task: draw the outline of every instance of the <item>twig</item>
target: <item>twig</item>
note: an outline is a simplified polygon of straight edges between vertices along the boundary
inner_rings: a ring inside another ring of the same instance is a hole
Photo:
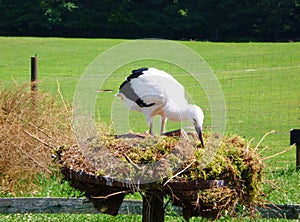
[[[115,195],[131,193],[133,191],[127,190],[125,191],[121,191],[117,192],[104,196],[91,196],[91,198],[96,199],[106,199],[112,196],[116,196]]]
[[[123,155],[127,161],[133,165],[136,169],[140,170],[143,169],[136,164],[125,154],[123,154]]]
[[[22,148],[17,147],[17,148],[22,154],[26,156],[39,166],[43,169],[50,174],[51,174],[51,171],[47,168],[43,166],[31,156],[30,156],[21,149]]]
[[[167,183],[168,183],[174,178],[182,173],[190,167],[196,162],[195,158],[190,164],[189,163],[187,167],[185,167],[185,168],[174,175],[169,179],[165,182],[163,186],[167,185]]]
[[[166,210],[167,205],[170,203],[171,199],[170,197],[165,204],[163,208],[164,213]]]
[[[31,137],[37,140],[43,144],[44,145],[50,148],[50,149],[54,149],[54,147],[53,147],[47,143],[40,139],[34,135],[25,130],[24,131],[25,133]]]
[[[259,154],[264,153],[262,152],[269,148],[269,146],[265,146],[259,153]]]
[[[270,156],[263,158],[262,157],[262,161],[267,160],[282,154],[289,151],[290,150],[295,147],[295,144],[286,149],[280,152]]]
[[[60,85],[58,81],[59,80],[56,80],[57,84],[57,89],[60,96],[66,112],[69,113],[70,113],[70,111],[67,106],[64,98],[60,90]],[[72,120],[70,116],[69,118],[69,125],[71,129],[73,132],[75,131],[72,124]]]
[[[46,136],[51,139],[54,139],[45,132],[43,130],[47,130],[50,131],[48,129],[44,128],[43,129],[42,131],[41,127],[38,126],[29,122],[28,123],[29,125],[35,128],[37,129],[35,130],[37,130]]]
[[[174,193],[171,187],[167,184],[166,184],[169,189],[171,193],[171,197],[174,199],[172,200],[177,199],[175,200],[180,200]]]
[[[63,103],[65,109],[68,114],[69,111],[66,104],[64,99],[60,90],[60,85],[58,81],[59,80],[56,80],[58,89],[58,92],[60,96]]]
[[[265,138],[267,136],[270,134],[277,132],[275,131],[277,130],[273,130],[271,131],[266,133],[261,139],[255,148],[254,151],[255,152],[258,148],[262,142]]]
[[[270,184],[273,188],[274,189],[281,190],[282,192],[287,193],[287,191],[283,189],[279,186],[275,184],[272,180],[266,180],[266,184]]]
[[[251,142],[255,139],[253,138],[252,138],[247,145],[245,150],[244,157],[245,158],[248,153],[250,145],[251,145]]]

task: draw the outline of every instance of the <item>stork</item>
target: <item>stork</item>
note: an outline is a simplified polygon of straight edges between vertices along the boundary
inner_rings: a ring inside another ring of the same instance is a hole
[[[120,97],[129,108],[129,109],[138,111],[144,114],[149,124],[150,129],[148,133],[153,134],[153,122],[154,116],[158,115],[161,116],[161,133],[165,133],[165,127],[167,119],[171,121],[190,121],[194,126],[203,148],[204,144],[202,132],[202,127],[204,116],[202,109],[198,105],[189,104],[185,98],[185,91],[183,86],[169,74],[161,70],[154,68],[139,68],[141,69],[133,70],[132,72],[120,86],[119,91],[115,96]]]

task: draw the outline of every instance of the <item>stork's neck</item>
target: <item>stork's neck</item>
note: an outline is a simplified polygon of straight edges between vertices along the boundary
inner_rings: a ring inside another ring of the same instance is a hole
[[[179,121],[186,121],[190,120],[190,107],[188,106],[184,107],[180,107],[180,109],[176,110],[176,111],[172,116],[171,118],[169,117],[170,120]]]
[[[190,109],[188,105],[187,107],[185,107],[179,110],[181,121],[186,121],[190,119],[189,116],[189,112],[190,114],[189,109]]]
[[[177,107],[175,106],[171,103],[167,103],[166,106],[163,107],[163,111],[161,112],[162,111],[158,109],[158,112],[152,113],[155,115],[161,115],[166,117],[171,121],[184,121],[188,120],[188,116],[186,115],[186,111],[187,107],[181,108],[183,107]]]
[[[191,121],[194,125],[197,124],[198,126],[202,126],[204,118],[204,115],[202,110],[199,106],[190,104],[187,108],[185,112],[185,118],[186,118]]]

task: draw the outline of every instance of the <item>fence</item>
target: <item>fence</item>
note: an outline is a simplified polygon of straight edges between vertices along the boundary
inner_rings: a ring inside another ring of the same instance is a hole
[[[271,155],[274,150],[279,152],[288,147],[289,141],[289,133],[292,128],[296,128],[300,126],[300,108],[299,104],[300,98],[300,87],[298,86],[300,69],[300,62],[292,55],[281,53],[256,56],[247,56],[207,61],[214,71],[222,87],[226,104],[226,109],[220,107],[226,115],[226,132],[238,134],[248,139],[254,138],[254,142],[258,143],[264,134],[273,130],[277,131],[264,140],[263,146],[273,147],[271,151],[267,150],[265,155]],[[149,66],[162,67],[170,72],[184,85],[193,101],[202,107],[205,113],[205,129],[209,130],[211,120],[210,105],[204,91],[199,89],[199,85],[192,77],[187,74],[183,74],[184,71],[170,64],[165,64],[158,61],[147,61]],[[99,93],[95,113],[106,125],[110,124],[111,118],[113,94],[117,91],[119,85],[123,80],[127,74],[128,70],[138,67],[140,63],[128,65],[117,71],[104,82],[102,89],[113,89],[111,93]],[[46,90],[55,91],[57,87],[55,79],[61,84],[61,90],[66,98],[71,98],[80,74],[78,70],[74,70],[74,77],[66,76],[49,79],[49,77],[41,76],[40,87]],[[133,112],[129,114],[130,122],[132,129],[142,131],[148,128],[143,116]],[[279,157],[282,164],[278,167],[283,167],[296,161],[286,154]],[[32,67],[32,79],[37,71],[37,67],[33,66]],[[37,62],[37,57],[32,57],[32,66]],[[32,84],[33,89],[36,90],[36,85]]]
[[[208,63],[218,78],[224,93],[226,105],[226,133],[236,133],[249,139],[254,138],[257,143],[265,133],[276,129],[276,133],[272,135],[264,141],[263,145],[271,147],[275,150],[286,148],[289,143],[289,133],[290,129],[299,127],[300,99],[299,75],[300,71],[300,63],[298,54],[292,54],[288,53],[278,53],[254,55],[216,59],[207,59]],[[81,75],[85,68],[84,64],[80,66],[73,64],[69,64],[61,59],[60,63],[54,64],[48,67],[46,60],[40,59],[40,71],[39,84],[41,90],[57,94],[57,84],[56,79],[60,84],[61,90],[65,98],[70,102],[72,101],[73,93]],[[173,74],[187,89],[193,100],[204,109],[205,117],[205,127],[210,128],[210,105],[204,93],[188,74],[184,74],[184,71],[170,64],[166,64],[156,61],[146,61],[147,65],[162,68]],[[109,125],[111,116],[111,102],[113,98],[113,94],[117,91],[118,87],[130,70],[141,66],[141,63],[136,62],[128,65],[118,70],[104,83],[103,87],[115,90],[111,93],[99,93],[98,96],[95,114],[100,116],[102,121]],[[26,63],[6,64],[0,66],[1,76],[1,88],[6,88],[12,85],[12,82],[28,82],[28,59]],[[138,124],[131,121],[133,130],[146,130],[147,126],[143,116],[134,113],[129,115],[134,119],[140,120]],[[285,167],[288,163],[287,157],[283,156],[284,163],[281,167]]]
[[[249,139],[253,137],[257,141],[267,132],[271,130],[276,130],[276,134],[272,135],[270,139],[266,139],[263,144],[265,146],[275,147],[276,150],[281,150],[289,145],[289,133],[291,128],[298,127],[300,108],[299,104],[300,98],[300,89],[298,84],[299,80],[300,64],[291,57],[287,61],[284,54],[273,54],[256,57],[252,56],[239,58],[230,58],[222,60],[212,60],[208,62],[213,68],[221,84],[224,94],[227,108],[223,111],[227,113],[227,132],[239,134]],[[204,91],[200,92],[194,79],[187,76],[187,74],[182,74],[183,70],[174,68],[169,65],[168,67],[177,79],[185,80],[183,85],[188,89],[192,99],[202,107],[206,115],[206,120],[207,130],[209,130],[210,115],[209,110],[209,104]],[[41,88],[46,91],[55,92],[56,88],[56,78],[60,82],[62,90],[66,98],[71,100],[73,91],[81,73],[77,70],[72,70],[77,73],[74,77],[66,76],[68,77],[60,76],[53,78],[49,75],[40,78]],[[97,108],[100,114],[101,120],[109,124],[110,120],[111,107],[110,104],[113,94],[107,93],[105,94],[99,94],[98,99]],[[295,214],[290,218],[299,218],[299,206],[296,205],[291,208],[289,206],[279,205],[273,208],[269,205],[273,212],[280,209],[278,215],[289,217],[288,213],[282,210],[286,207]],[[103,86],[103,88],[112,88],[116,90],[120,81],[121,72],[129,67],[126,67],[121,70],[117,70],[116,75],[108,79]],[[1,202],[3,209],[13,209],[12,204],[9,199],[2,199]],[[288,156],[281,156],[279,160],[285,164],[290,164],[295,159]],[[148,62],[154,66],[166,66],[156,62]],[[204,98],[198,101],[199,94]],[[133,128],[140,130],[139,126],[133,126]],[[63,206],[63,201],[56,206]],[[29,201],[29,199],[24,199],[21,201]],[[130,64],[133,68],[136,64]],[[143,117],[138,117],[142,121]],[[266,211],[258,209],[262,212]],[[8,69],[15,69],[11,67]]]
[[[33,213],[85,213],[94,214],[99,213],[93,206],[93,205],[88,199],[82,198],[0,198],[0,214]],[[257,209],[260,214],[261,218],[278,218],[295,219],[299,219],[300,215],[300,205],[274,205],[268,204],[263,207],[258,207]],[[126,214],[130,215],[135,214],[142,214],[142,201],[136,200],[125,200],[122,204],[119,210],[118,214]],[[173,209],[172,215],[181,216],[181,210],[179,207]]]

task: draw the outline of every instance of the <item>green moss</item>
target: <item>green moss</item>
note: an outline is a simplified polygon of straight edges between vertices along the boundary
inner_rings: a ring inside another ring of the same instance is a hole
[[[164,170],[172,172],[173,166],[178,166],[179,160],[183,156],[182,152],[177,155],[172,153],[177,145],[179,146],[180,152],[190,145],[194,146],[195,148],[191,155],[176,172],[170,173],[170,177],[184,168],[194,160],[194,163],[180,174],[177,178],[181,180],[224,180],[228,183],[229,187],[233,189],[238,193],[245,204],[251,203],[258,198],[262,191],[260,191],[264,176],[263,171],[263,164],[258,154],[254,152],[252,148],[248,146],[247,141],[237,135],[224,136],[223,140],[218,149],[213,161],[208,164],[203,170],[201,167],[201,162],[206,148],[200,148],[192,141],[186,141],[184,144],[179,142],[179,139],[174,137],[146,137],[142,139],[116,139],[112,137],[103,137],[102,141],[110,150],[115,152],[115,157],[122,157],[121,160],[128,161],[122,155],[127,155],[134,164],[145,164],[154,163],[164,158],[168,158],[168,165],[164,166],[170,168]],[[206,134],[205,139],[210,135]]]

